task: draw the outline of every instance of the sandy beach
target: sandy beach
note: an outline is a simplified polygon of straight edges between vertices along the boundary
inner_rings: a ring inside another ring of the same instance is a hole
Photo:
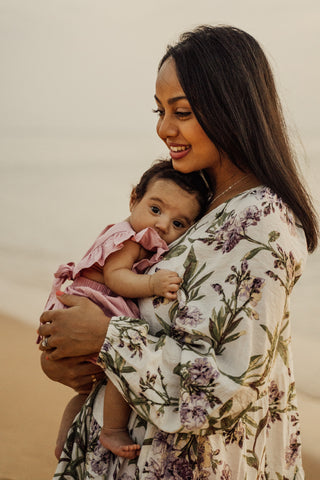
[[[67,401],[72,396],[72,391],[65,387],[47,379],[41,370],[39,362],[39,352],[35,343],[36,337],[35,330],[31,327],[6,316],[0,316],[0,358],[1,370],[0,377],[1,391],[0,402],[1,408],[0,433],[0,480],[48,480],[52,478],[56,462],[53,452],[55,444],[55,437],[60,420],[60,416]]]
[[[42,373],[39,362],[39,352],[35,344],[35,329],[27,325],[5,315],[0,315],[0,351],[1,373],[0,382],[2,390],[0,398],[1,407],[0,466],[0,480],[48,480],[52,478],[56,463],[53,453],[55,442],[55,437],[63,408],[72,394],[67,388],[49,380]],[[299,399],[302,421],[302,429],[304,453],[304,466],[306,474],[306,480],[318,480],[320,476],[320,459],[319,455],[320,433],[317,427],[320,414],[320,404],[318,400],[300,394]]]

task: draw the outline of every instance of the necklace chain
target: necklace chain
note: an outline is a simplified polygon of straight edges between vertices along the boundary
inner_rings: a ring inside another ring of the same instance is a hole
[[[246,179],[249,175],[248,173],[247,175],[246,175],[242,177],[232,184],[221,193],[218,195],[214,197],[212,202],[214,202],[219,198],[225,194],[242,181]]]

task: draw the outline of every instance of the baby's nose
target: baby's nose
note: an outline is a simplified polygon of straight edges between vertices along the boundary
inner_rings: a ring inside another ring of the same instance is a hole
[[[167,232],[169,227],[169,223],[171,223],[166,219],[162,217],[157,220],[155,227],[159,230],[163,232]]]

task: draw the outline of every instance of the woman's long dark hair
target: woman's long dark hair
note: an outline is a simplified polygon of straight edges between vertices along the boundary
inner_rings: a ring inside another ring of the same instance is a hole
[[[159,69],[170,56],[174,59],[180,83],[201,126],[220,152],[226,153],[232,162],[240,169],[253,172],[261,183],[268,186],[288,204],[301,223],[307,238],[308,249],[311,253],[317,247],[319,233],[316,213],[311,199],[303,183],[294,158],[272,72],[265,55],[257,41],[250,34],[231,26],[200,26],[193,31],[184,33],[176,45],[169,46],[159,65]]]

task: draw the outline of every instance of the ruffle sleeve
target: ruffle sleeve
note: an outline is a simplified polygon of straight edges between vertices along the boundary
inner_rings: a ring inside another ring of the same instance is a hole
[[[144,248],[153,253],[150,258],[143,259],[135,264],[134,268],[138,273],[142,273],[146,268],[153,265],[159,261],[168,249],[166,242],[161,238],[155,230],[151,228],[147,228],[137,233],[132,228],[128,221],[124,221],[116,224],[107,226],[101,233],[93,245],[86,253],[80,262],[74,267],[73,276],[75,279],[84,268],[89,268],[95,264],[98,264],[103,267],[109,255],[122,249],[126,241],[130,240],[140,244]]]
[[[135,272],[141,273],[151,266],[157,263],[161,260],[163,254],[168,251],[168,247],[166,243],[158,234],[153,228],[147,228],[135,234],[131,239],[131,240],[136,242],[140,244],[144,249],[154,253],[150,258],[145,258],[141,260],[134,265]]]

